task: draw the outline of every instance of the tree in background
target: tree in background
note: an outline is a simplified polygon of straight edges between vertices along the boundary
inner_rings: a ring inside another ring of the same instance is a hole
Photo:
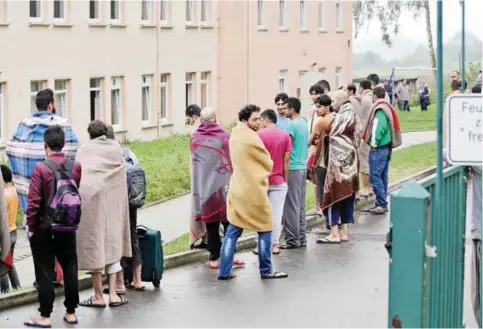
[[[362,1],[355,1],[353,4],[353,12],[355,36],[357,38],[359,30],[365,26],[368,26],[371,20],[375,17],[379,20],[381,26],[382,40],[390,47],[392,44],[392,39],[397,35],[399,28],[399,20],[402,12],[407,11],[413,14],[414,18],[418,20],[423,18],[425,23],[429,53],[432,68],[436,68],[436,60],[433,42],[429,2],[425,0],[391,1],[387,0],[367,0]],[[436,71],[434,70],[434,74],[436,77]]]

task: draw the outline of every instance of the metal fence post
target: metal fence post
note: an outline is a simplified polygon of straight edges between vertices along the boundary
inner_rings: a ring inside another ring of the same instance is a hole
[[[406,184],[398,191],[394,192],[391,196],[391,207],[390,211],[391,229],[390,253],[391,257],[389,268],[389,296],[388,327],[395,327],[416,328],[427,327],[428,291],[427,283],[428,279],[428,269],[425,248],[429,235],[429,213],[430,193],[420,184],[414,181]]]

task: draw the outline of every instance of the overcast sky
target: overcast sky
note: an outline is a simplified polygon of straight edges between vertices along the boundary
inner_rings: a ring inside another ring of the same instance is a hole
[[[461,31],[461,7],[458,0],[444,0],[443,7],[443,37],[444,42],[456,32]],[[476,35],[481,41],[483,38],[483,0],[466,0],[466,29]],[[425,44],[427,43],[425,26],[423,20],[415,21],[412,15],[406,12],[401,15],[399,34],[406,38],[411,38]],[[380,26],[375,18],[370,25],[370,30],[373,33],[368,33],[366,27],[360,31],[356,42],[362,41],[370,36],[374,36],[375,32],[379,30]],[[433,31],[433,36],[435,36],[436,30],[436,0],[430,0],[431,15]],[[435,38],[433,43],[436,43]]]

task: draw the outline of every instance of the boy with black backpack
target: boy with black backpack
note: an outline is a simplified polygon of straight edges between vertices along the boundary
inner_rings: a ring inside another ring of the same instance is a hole
[[[35,165],[32,174],[28,195],[28,208],[26,214],[30,242],[35,270],[36,280],[38,284],[39,314],[23,323],[30,327],[51,328],[50,316],[53,310],[54,296],[54,266],[56,257],[61,266],[64,274],[66,313],[63,320],[69,324],[77,324],[78,322],[75,311],[79,302],[78,271],[76,247],[76,232],[80,220],[81,210],[81,202],[78,190],[81,174],[80,164],[70,159],[62,152],[65,142],[65,134],[62,127],[56,125],[47,128],[44,134],[44,146],[46,154],[46,160]]]

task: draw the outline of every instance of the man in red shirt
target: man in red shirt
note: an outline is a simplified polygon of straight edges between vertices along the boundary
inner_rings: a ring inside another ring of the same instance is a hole
[[[40,314],[23,323],[30,327],[51,327],[51,321],[50,316],[53,310],[54,296],[54,266],[56,257],[64,272],[65,300],[66,313],[63,320],[70,324],[77,324],[77,319],[75,311],[79,302],[78,272],[76,246],[76,232],[68,232],[52,231],[51,227],[45,222],[46,210],[52,191],[52,185],[54,181],[54,172],[43,162],[39,162],[34,167],[28,193],[28,208],[26,214],[26,218],[35,270],[36,279],[38,286],[38,295],[40,306],[38,310]],[[79,187],[81,177],[81,169],[80,164],[66,158],[66,154],[62,153],[65,143],[65,134],[62,126],[54,125],[46,129],[44,135],[44,145],[47,159],[59,166],[71,167],[71,177]]]
[[[290,154],[292,150],[292,143],[290,135],[284,131],[276,127],[277,121],[277,116],[274,110],[268,109],[261,113],[262,125],[264,128],[258,131],[258,135],[269,152],[273,163],[272,173],[269,177],[269,184],[268,195],[272,208],[273,223],[272,238],[272,254],[280,254],[280,249],[279,244],[282,226],[282,218],[285,200],[287,192],[287,182],[289,170]]]

